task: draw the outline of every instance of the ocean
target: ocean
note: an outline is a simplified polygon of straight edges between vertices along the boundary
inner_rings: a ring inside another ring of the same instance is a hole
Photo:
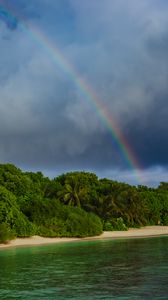
[[[33,300],[61,300],[68,299],[91,300],[103,299],[130,300],[149,299],[153,300],[158,299],[168,299],[168,236],[153,238],[129,239],[85,241],[38,246],[6,249],[0,251],[0,300],[10,300],[14,299]]]

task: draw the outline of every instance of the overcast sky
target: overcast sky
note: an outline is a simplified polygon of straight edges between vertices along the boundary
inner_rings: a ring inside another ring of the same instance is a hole
[[[161,181],[168,181],[168,0],[162,0],[28,0],[0,0],[0,163],[11,162],[26,170],[40,170],[50,177],[71,170],[87,170],[95,172],[101,177],[107,177],[132,183],[156,185]],[[36,37],[23,28],[23,23],[34,32],[41,32],[63,55],[74,67],[80,75],[96,92],[99,97],[102,106],[106,108],[112,118],[116,119],[125,138],[141,167],[141,183],[137,178],[111,134],[106,125],[97,113],[93,104],[86,99],[71,75],[57,64],[54,57]]]

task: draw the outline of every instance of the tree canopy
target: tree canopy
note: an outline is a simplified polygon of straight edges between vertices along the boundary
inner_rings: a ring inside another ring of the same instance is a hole
[[[20,237],[31,236],[35,234],[54,237],[59,236],[88,236],[101,234],[102,230],[125,230],[129,227],[138,227],[148,225],[168,225],[168,183],[162,181],[157,188],[149,188],[146,186],[133,186],[108,179],[99,179],[95,174],[87,172],[70,172],[59,176],[53,179],[46,177],[40,172],[24,172],[12,164],[0,164],[0,242],[18,236]]]

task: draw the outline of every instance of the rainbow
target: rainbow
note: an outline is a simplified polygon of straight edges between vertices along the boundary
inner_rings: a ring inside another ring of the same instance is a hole
[[[80,75],[74,67],[65,57],[61,52],[58,47],[54,44],[37,28],[28,24],[23,20],[25,19],[18,14],[13,7],[6,7],[0,3],[0,7],[1,15],[5,18],[9,18],[7,24],[9,24],[11,19],[12,24],[19,24],[20,28],[36,43],[42,47],[42,48],[54,63],[62,69],[74,82],[78,88],[82,96],[92,105],[96,112],[98,116],[102,122],[111,134],[113,140],[120,150],[121,153],[128,165],[134,173],[138,181],[138,182],[144,183],[144,178],[141,177],[141,168],[137,158],[136,157],[127,141],[123,135],[116,121],[110,114],[105,106],[103,106],[101,101],[96,93],[93,89]]]

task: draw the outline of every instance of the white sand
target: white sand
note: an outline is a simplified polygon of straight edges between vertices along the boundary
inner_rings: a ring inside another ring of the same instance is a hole
[[[38,236],[34,236],[29,238],[18,238],[9,242],[8,244],[0,244],[0,249],[8,248],[12,247],[25,246],[39,245],[50,244],[65,242],[83,241],[85,240],[106,239],[127,238],[135,238],[150,237],[155,236],[168,235],[168,226],[148,226],[138,229],[134,229],[132,228],[127,231],[107,231],[103,232],[103,234],[99,236],[83,238],[47,238]]]

